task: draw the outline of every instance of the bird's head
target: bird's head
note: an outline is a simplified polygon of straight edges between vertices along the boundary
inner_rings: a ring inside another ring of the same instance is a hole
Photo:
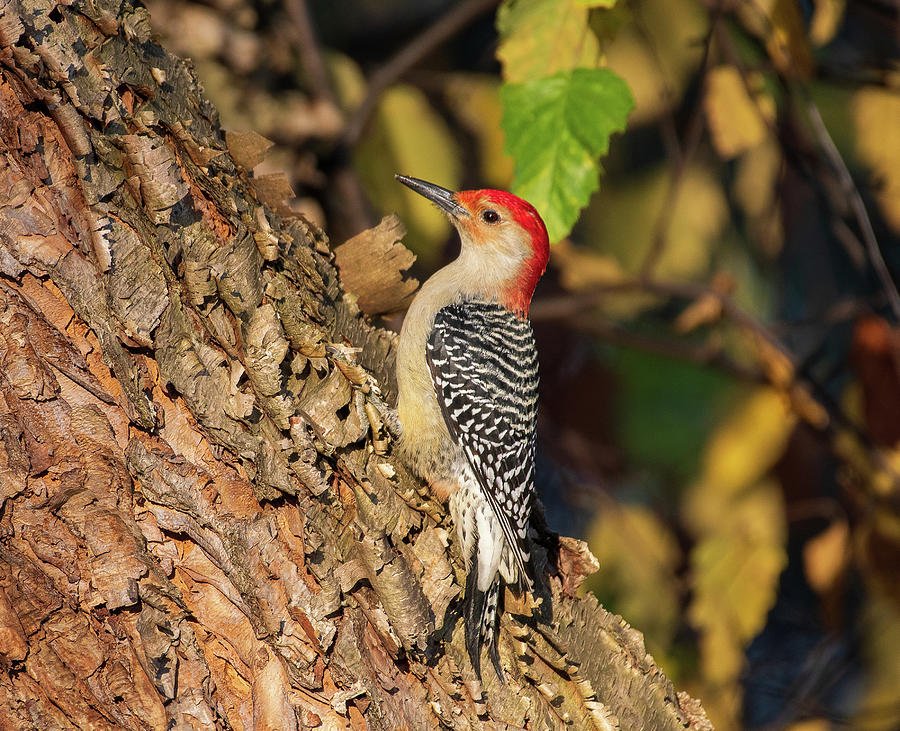
[[[461,241],[461,256],[473,270],[473,276],[480,275],[488,288],[496,286],[498,299],[510,309],[522,315],[526,315],[536,284],[546,269],[549,257],[549,242],[547,230],[537,210],[526,201],[506,191],[488,189],[454,192],[416,178],[396,175],[397,180],[437,205],[445,212],[459,233]]]

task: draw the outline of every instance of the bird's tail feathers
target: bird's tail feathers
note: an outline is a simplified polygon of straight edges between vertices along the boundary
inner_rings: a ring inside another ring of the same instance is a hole
[[[517,560],[517,554],[513,551],[506,548],[501,561],[500,572],[506,584],[519,596],[524,592],[533,593],[535,586],[535,571],[531,555],[527,553],[521,556],[521,560]]]
[[[481,670],[480,663],[482,646],[486,649],[499,679],[503,679],[497,643],[498,612],[501,584],[499,577],[495,579],[485,592],[477,589],[477,562],[474,561],[472,570],[467,578],[465,603],[466,607],[465,628],[465,642],[467,651],[477,676],[481,679]]]

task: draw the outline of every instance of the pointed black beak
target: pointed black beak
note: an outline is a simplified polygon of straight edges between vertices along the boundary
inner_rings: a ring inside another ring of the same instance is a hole
[[[436,204],[453,218],[457,219],[469,216],[469,212],[456,201],[454,192],[434,184],[416,178],[400,175],[395,175],[396,179],[417,193]]]

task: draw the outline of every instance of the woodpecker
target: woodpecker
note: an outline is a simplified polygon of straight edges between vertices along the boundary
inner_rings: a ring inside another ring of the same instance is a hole
[[[508,192],[497,190],[452,191],[415,178],[397,175],[396,179],[441,208],[458,231],[462,246],[458,258],[428,278],[415,297],[402,324],[397,354],[399,449],[406,462],[431,485],[438,498],[447,499],[467,569],[465,597],[465,638],[467,650],[479,679],[481,648],[485,647],[499,678],[503,678],[496,641],[500,592],[503,583],[532,592],[534,578],[528,530],[534,494],[534,457],[538,387],[538,364],[533,332],[527,316],[534,290],[547,265],[550,250],[546,226],[532,205]]]

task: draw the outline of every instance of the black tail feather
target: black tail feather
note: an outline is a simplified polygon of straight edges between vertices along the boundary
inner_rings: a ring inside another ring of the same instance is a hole
[[[500,579],[496,578],[488,590],[486,599],[484,616],[482,624],[483,640],[498,678],[503,682],[504,676],[500,662],[498,647],[499,620],[500,616],[499,607],[499,602],[502,584]]]
[[[472,568],[467,578],[465,597],[465,645],[477,677],[481,680],[481,650],[483,646],[487,651],[498,677],[502,680],[504,676],[501,668],[497,643],[498,617],[498,608],[501,583],[498,575],[485,593],[477,588],[478,578],[477,562],[473,562]]]
[[[477,677],[481,679],[480,656],[482,619],[486,597],[486,593],[477,590],[478,566],[474,561],[466,580],[465,595],[465,645]]]

